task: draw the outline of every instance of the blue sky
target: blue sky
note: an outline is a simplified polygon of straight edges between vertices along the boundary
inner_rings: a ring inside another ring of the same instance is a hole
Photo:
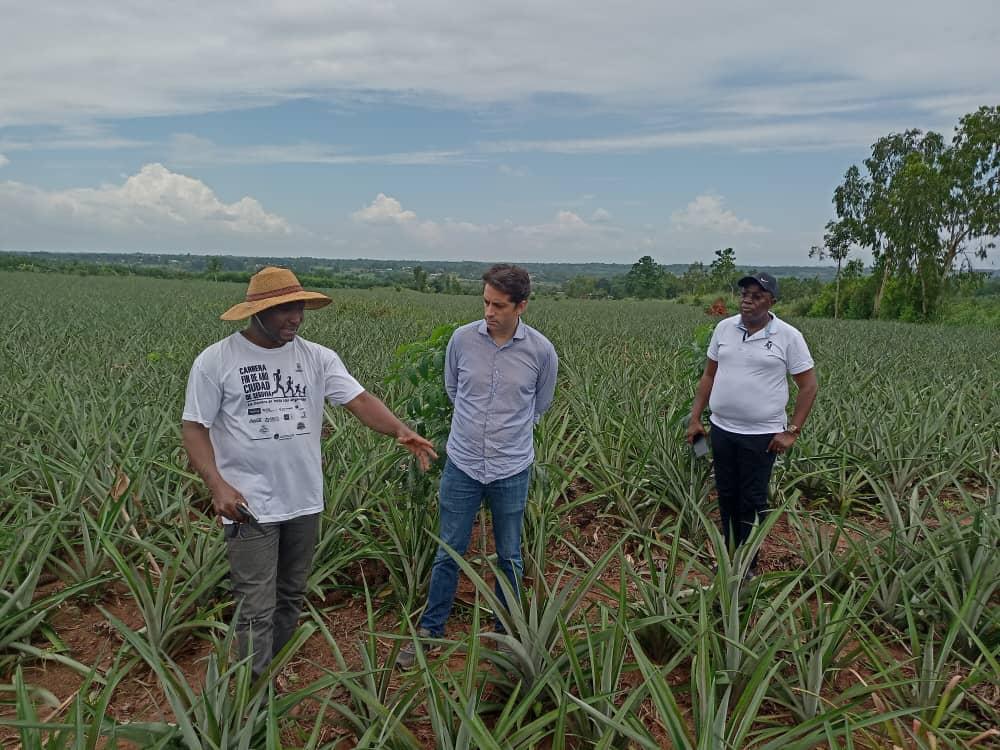
[[[741,264],[804,264],[832,214],[831,193],[849,166],[864,159],[875,138],[913,126],[950,134],[960,115],[1000,101],[997,47],[1000,19],[994,0],[858,2],[589,2],[317,2],[51,2],[29,5],[0,0],[6,34],[0,53],[0,249],[185,252],[382,258],[633,262],[646,253],[663,263],[709,262],[715,249],[732,245]]]

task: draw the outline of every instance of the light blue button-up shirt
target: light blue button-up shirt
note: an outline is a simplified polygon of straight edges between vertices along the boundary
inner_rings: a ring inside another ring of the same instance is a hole
[[[445,386],[455,409],[447,445],[448,457],[456,467],[475,480],[485,484],[515,475],[530,466],[534,459],[533,427],[552,402],[558,368],[558,357],[552,344],[539,332],[520,320],[513,338],[499,347],[489,335],[485,320],[470,323],[457,329],[448,343],[445,366]]]

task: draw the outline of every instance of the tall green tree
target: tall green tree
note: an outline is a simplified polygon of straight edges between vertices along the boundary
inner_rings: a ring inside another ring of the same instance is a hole
[[[961,118],[950,145],[939,133],[911,130],[882,137],[873,145],[871,155],[864,163],[864,173],[856,166],[850,168],[833,195],[838,219],[827,226],[826,251],[832,257],[854,244],[871,250],[878,284],[873,313],[878,316],[889,289],[906,296],[910,308],[925,319],[932,314],[959,260],[985,259],[1000,229],[1000,107],[984,107]]]
[[[427,290],[428,282],[428,273],[422,266],[418,265],[413,268],[413,288],[417,291],[424,292]]]
[[[664,269],[649,255],[641,257],[626,275],[625,280],[626,292],[631,296],[645,299],[661,296],[661,291]]]
[[[709,274],[714,288],[720,291],[724,290],[730,292],[735,290],[738,274],[735,259],[735,253],[732,247],[728,247],[722,250],[715,250],[715,258],[709,266]]]
[[[974,244],[973,256],[985,260],[988,250],[995,248],[995,240],[1000,234],[1000,106],[984,107],[961,118],[950,150],[945,157],[944,168],[949,184],[949,191],[944,212],[944,265],[949,271],[956,257]]]
[[[813,246],[808,255],[821,261],[828,258],[836,262],[834,308],[834,319],[839,318],[839,310],[842,270],[843,263],[850,251],[852,242],[849,231],[844,223],[840,221],[830,221],[827,225],[823,246]]]
[[[687,269],[681,277],[681,285],[685,292],[691,294],[701,294],[707,291],[710,284],[708,271],[703,263],[699,261],[688,265]]]
[[[565,282],[563,286],[565,294],[569,297],[574,298],[588,298],[594,295],[597,283],[597,279],[593,276],[579,275],[572,278]]]
[[[222,269],[222,260],[218,257],[209,257],[206,262],[206,273],[211,275],[213,280],[217,280],[217,275]]]

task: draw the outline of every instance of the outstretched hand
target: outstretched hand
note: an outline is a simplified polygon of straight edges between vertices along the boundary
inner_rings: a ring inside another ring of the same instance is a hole
[[[405,426],[396,436],[397,442],[415,456],[422,471],[427,471],[430,467],[432,461],[438,458],[437,454],[432,443],[409,428]]]

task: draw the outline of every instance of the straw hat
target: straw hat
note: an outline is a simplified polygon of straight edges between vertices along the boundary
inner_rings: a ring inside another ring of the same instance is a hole
[[[305,301],[305,309],[316,309],[328,305],[332,300],[322,293],[305,291],[292,271],[284,268],[268,266],[253,275],[249,282],[245,301],[234,305],[219,317],[223,320],[233,321],[245,319],[268,308],[294,301]]]

